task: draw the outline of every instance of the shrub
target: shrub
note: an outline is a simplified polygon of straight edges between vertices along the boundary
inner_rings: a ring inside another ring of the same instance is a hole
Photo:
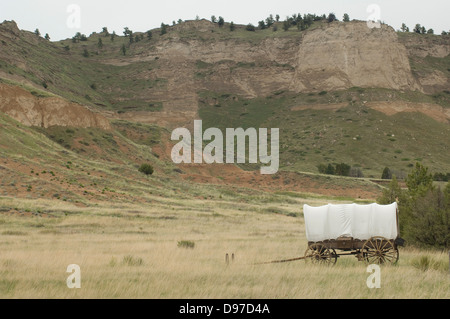
[[[177,242],[177,246],[181,248],[186,248],[193,249],[195,246],[195,242],[191,241],[184,240]]]
[[[255,27],[251,24],[249,24],[246,26],[246,30],[249,31],[255,31]]]
[[[339,164],[337,164],[335,168],[335,173],[336,175],[345,176],[349,176],[350,171],[351,167],[347,164],[343,163]]]
[[[333,165],[332,164],[328,164],[328,165],[325,172],[326,174],[333,175],[335,174],[335,169]]]
[[[147,175],[152,175],[154,171],[153,167],[149,164],[142,164],[139,168],[139,172],[143,173]]]

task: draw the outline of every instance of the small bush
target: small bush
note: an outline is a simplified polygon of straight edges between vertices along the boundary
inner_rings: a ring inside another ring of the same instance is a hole
[[[149,164],[142,164],[139,168],[139,172],[143,173],[147,175],[152,175],[154,171],[153,167]]]
[[[425,255],[415,259],[412,261],[412,265],[416,268],[422,271],[426,271],[430,269],[435,270],[442,271],[446,271],[448,268],[445,262],[439,261],[441,260],[436,260],[430,257]]]
[[[246,30],[249,31],[253,31],[254,33],[255,29],[255,26],[251,25],[253,24],[249,24],[246,26]]]
[[[177,246],[181,248],[186,248],[193,249],[195,246],[195,242],[191,241],[184,240],[177,242]]]

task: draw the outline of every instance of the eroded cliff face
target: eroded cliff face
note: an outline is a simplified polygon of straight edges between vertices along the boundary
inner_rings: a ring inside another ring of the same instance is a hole
[[[199,102],[198,93],[203,90],[242,96],[246,98],[265,97],[280,91],[311,92],[342,90],[354,87],[382,88],[429,93],[442,92],[450,83],[448,72],[433,68],[418,72],[411,67],[422,61],[424,54],[440,58],[448,56],[450,39],[438,36],[428,39],[412,34],[399,36],[393,28],[382,24],[380,28],[370,28],[362,21],[322,23],[302,32],[285,32],[281,30],[274,32],[230,32],[206,20],[188,21],[172,27],[166,35],[133,44],[126,56],[119,54],[120,45],[113,42],[104,47],[106,51],[90,58],[81,58],[80,47],[96,48],[96,37],[82,44],[71,44],[71,51],[64,51],[60,43],[52,43],[39,39],[30,32],[19,30],[14,22],[3,22],[0,27],[0,59],[42,79],[48,78],[30,57],[31,53],[26,54],[29,47],[39,50],[51,47],[58,64],[51,68],[53,85],[59,85],[58,92],[68,92],[83,97],[89,88],[82,85],[73,89],[72,83],[64,83],[64,76],[56,76],[62,65],[69,62],[82,71],[81,64],[91,66],[108,76],[111,65],[118,67],[136,65],[136,72],[130,67],[126,74],[120,73],[127,79],[128,87],[120,81],[111,81],[106,84],[100,83],[95,93],[98,104],[108,101],[113,106],[116,102],[155,101],[163,105],[161,110],[150,115],[138,114],[141,121],[157,123],[163,119],[165,123],[176,117],[177,123],[190,122],[196,116]],[[0,75],[16,82],[22,82],[21,74],[11,74],[0,70]],[[149,86],[146,81],[162,80],[163,85]],[[112,96],[110,92],[126,92],[126,94]],[[116,116],[113,111],[107,117]],[[37,85],[28,81],[29,86]],[[42,125],[50,125],[45,120]],[[126,113],[134,113],[128,109]]]
[[[269,37],[255,41],[235,38],[207,40],[198,39],[204,34],[210,33],[215,27],[208,21],[193,21],[178,28],[197,30],[197,37],[188,38],[174,37],[160,40],[152,50],[129,59],[123,59],[122,63],[131,63],[149,61],[159,58],[158,76],[168,78],[167,95],[172,97],[165,110],[192,110],[196,102],[195,92],[202,90],[232,93],[251,98],[270,95],[277,91],[286,90],[297,92],[314,92],[340,90],[355,87],[375,87],[399,90],[423,91],[422,86],[412,74],[407,51],[404,45],[399,42],[397,34],[391,26],[383,25],[379,28],[369,28],[365,22],[333,23],[300,33],[296,36],[287,36]]]
[[[383,25],[379,28],[369,28],[365,22],[352,22],[350,23],[333,23],[324,28],[314,30],[306,33],[300,45],[296,56],[295,71],[291,88],[296,91],[339,90],[354,87],[371,87],[386,88],[398,90],[421,90],[420,86],[413,76],[411,70],[406,49],[398,40],[396,32],[389,26]]]
[[[58,97],[36,97],[29,92],[19,87],[0,84],[0,111],[28,126],[37,126],[42,127],[59,126],[82,127],[82,128],[95,127],[107,130],[111,129],[109,121],[104,117],[98,114],[92,112],[83,106],[70,102]]]

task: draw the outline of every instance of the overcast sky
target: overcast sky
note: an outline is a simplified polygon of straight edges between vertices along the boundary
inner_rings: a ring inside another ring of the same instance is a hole
[[[444,0],[337,0],[260,0],[256,1],[250,0],[160,0],[154,1],[136,0],[1,0],[0,9],[0,21],[7,20],[12,20],[16,21],[20,29],[32,31],[38,28],[42,34],[49,33],[51,40],[58,40],[72,37],[77,31],[88,35],[93,32],[100,32],[105,25],[111,33],[114,29],[121,36],[124,26],[128,27],[135,32],[143,32],[160,26],[162,22],[169,24],[174,20],[193,20],[197,15],[201,18],[211,19],[211,15],[222,16],[228,22],[232,21],[239,24],[257,23],[272,14],[279,14],[282,19],[295,13],[307,13],[326,14],[333,12],[341,20],[344,13],[348,13],[351,19],[366,20],[370,17],[379,16],[380,20],[392,26],[397,30],[403,22],[412,30],[417,22],[424,25],[427,29],[431,28],[439,35],[443,30],[450,31],[450,25],[448,17],[450,10],[450,0]],[[369,5],[376,4],[379,10]]]

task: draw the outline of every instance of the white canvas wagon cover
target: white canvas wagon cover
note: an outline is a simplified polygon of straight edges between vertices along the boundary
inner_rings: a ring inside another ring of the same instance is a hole
[[[381,236],[390,239],[396,239],[398,235],[397,218],[397,202],[387,205],[380,205],[375,203],[366,205],[352,204],[330,204],[317,207],[313,207],[305,204],[303,208],[307,241],[314,242],[333,239],[343,236],[348,237],[352,237],[355,239],[366,240],[375,236]]]

